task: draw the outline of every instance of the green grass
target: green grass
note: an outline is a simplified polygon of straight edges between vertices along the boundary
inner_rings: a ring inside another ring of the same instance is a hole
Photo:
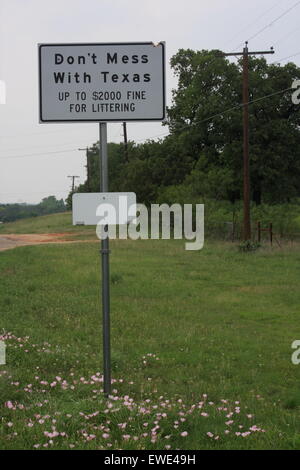
[[[39,217],[27,218],[18,220],[18,221],[6,223],[0,225],[0,234],[20,234],[43,233],[60,233],[81,234],[82,232],[91,233],[89,232],[95,233],[94,227],[72,226],[72,212],[64,212],[62,213],[52,214]]]
[[[1,317],[0,328],[16,336],[7,339],[7,364],[0,367],[0,405],[2,420],[0,431],[0,449],[31,449],[36,444],[57,448],[96,449],[164,449],[167,444],[173,449],[300,449],[300,394],[299,383],[300,367],[291,364],[292,342],[300,338],[299,303],[300,250],[296,248],[263,249],[251,254],[239,253],[235,245],[208,242],[201,252],[186,252],[182,241],[112,241],[111,246],[111,330],[112,352],[113,398],[106,400],[101,392],[102,350],[99,247],[95,244],[51,245],[23,247],[0,253]],[[254,425],[266,432],[253,431],[244,437],[234,433],[247,431]],[[43,432],[52,432],[51,425],[64,434],[48,438]],[[155,430],[151,440],[151,430],[156,426],[161,426]],[[124,430],[120,428],[120,423],[127,423]],[[13,409],[3,405],[9,401]]]

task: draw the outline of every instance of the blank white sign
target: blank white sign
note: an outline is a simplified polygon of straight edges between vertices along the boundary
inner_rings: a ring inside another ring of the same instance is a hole
[[[128,223],[136,217],[136,194],[132,192],[108,193],[74,193],[72,199],[72,205],[73,225],[123,225]]]

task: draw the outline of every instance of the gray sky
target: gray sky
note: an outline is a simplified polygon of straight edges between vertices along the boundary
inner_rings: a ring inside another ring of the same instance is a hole
[[[225,51],[232,51],[242,47],[245,40],[252,38],[249,45],[251,49],[266,50],[273,45],[276,52],[268,61],[277,61],[300,52],[299,40],[300,32],[300,3],[289,12],[297,0],[253,0],[249,3],[236,0],[118,0],[0,0],[0,79],[6,83],[6,104],[0,104],[0,203],[21,202],[38,203],[43,197],[54,194],[57,198],[66,198],[70,188],[69,175],[80,175],[80,183],[85,179],[85,154],[76,149],[90,145],[98,140],[98,127],[97,123],[47,124],[38,124],[38,87],[37,44],[53,42],[130,42],[165,41],[167,54],[167,105],[171,103],[171,89],[177,86],[169,66],[169,59],[179,48],[204,49],[221,49]],[[139,142],[166,133],[167,129],[159,123],[128,123],[128,138]],[[108,141],[121,142],[123,137],[121,123],[108,124]],[[300,54],[290,59],[300,66]]]

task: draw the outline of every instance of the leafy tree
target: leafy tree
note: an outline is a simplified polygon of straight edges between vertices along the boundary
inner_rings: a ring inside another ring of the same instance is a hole
[[[190,155],[198,161],[200,154],[205,154],[207,158],[206,169],[202,168],[206,176],[211,173],[211,168],[229,169],[231,176],[227,190],[228,196],[233,200],[241,197],[242,175],[242,61],[231,63],[218,51],[202,51],[180,50],[170,61],[178,80],[178,88],[173,91],[173,105],[168,111],[170,130]],[[268,201],[284,201],[299,195],[300,119],[299,108],[291,102],[291,94],[283,91],[291,87],[293,80],[300,77],[300,69],[293,64],[288,64],[283,67],[279,65],[268,65],[265,59],[249,57],[250,100],[255,100],[250,109],[251,184],[253,200],[260,204],[263,196]]]
[[[38,206],[40,214],[41,213],[50,214],[50,213],[61,212],[65,210],[65,205],[63,199],[59,200],[57,200],[55,196],[49,196],[44,198],[43,198],[41,202]]]

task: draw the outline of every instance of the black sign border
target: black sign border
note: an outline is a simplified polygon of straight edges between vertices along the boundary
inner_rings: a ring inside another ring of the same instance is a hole
[[[163,94],[163,114],[161,118],[137,119],[139,118],[127,119],[84,119],[86,120],[78,119],[42,119],[42,82],[41,51],[43,47],[64,46],[115,46],[148,45],[156,45],[152,42],[133,42],[101,43],[48,43],[38,44],[38,54],[39,86],[39,119],[40,123],[69,123],[74,122],[78,123],[99,122],[151,122],[164,121],[166,117],[166,97],[165,64],[165,42],[162,41],[158,43],[162,48],[162,60],[163,70],[162,74]]]

